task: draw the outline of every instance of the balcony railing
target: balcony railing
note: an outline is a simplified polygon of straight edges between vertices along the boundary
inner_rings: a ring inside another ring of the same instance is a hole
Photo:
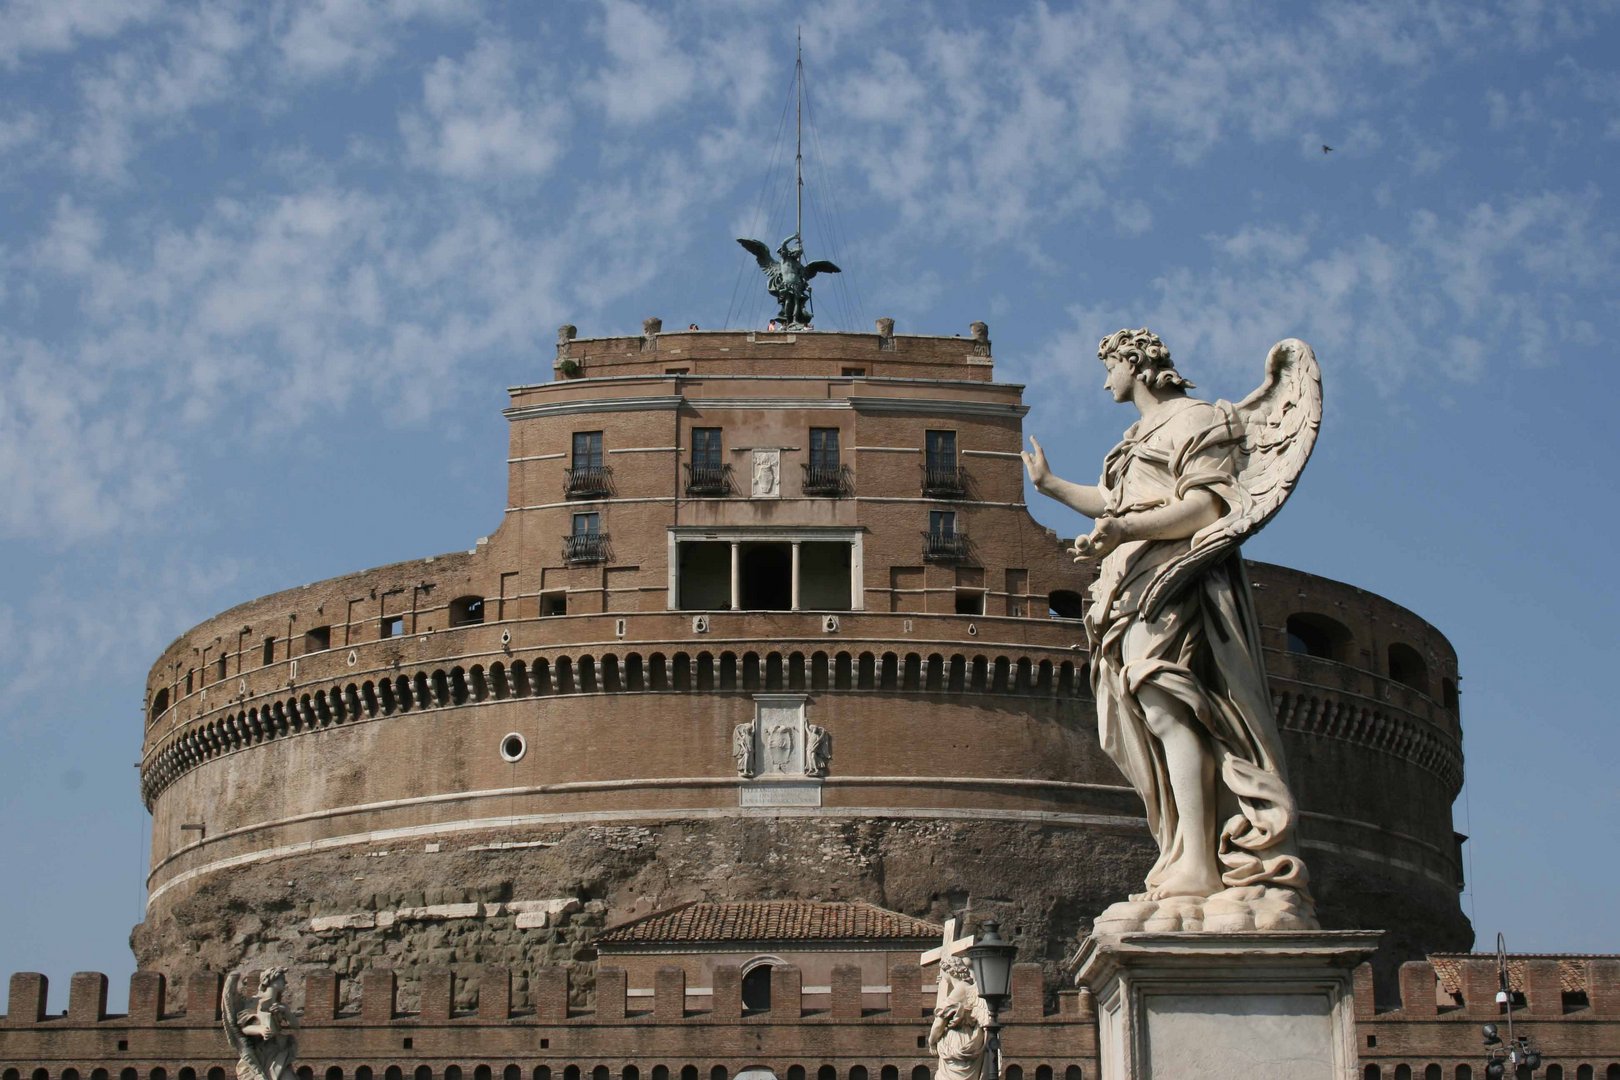
[[[930,561],[957,561],[966,557],[968,548],[967,538],[964,533],[954,531],[950,532],[924,532],[924,559]]]
[[[566,491],[567,497],[596,497],[610,494],[610,468],[602,465],[573,465],[568,470]]]
[[[700,463],[688,463],[686,467],[688,475],[686,491],[690,495],[727,495],[730,488],[728,466]]]
[[[577,565],[604,562],[607,556],[607,533],[586,532],[563,535],[563,550],[566,562],[571,565]]]
[[[805,495],[833,497],[840,497],[850,490],[845,468],[839,464],[802,464],[803,476],[802,490]]]
[[[939,496],[963,496],[966,490],[966,478],[961,467],[955,464],[929,464],[924,467],[923,488],[924,494]]]

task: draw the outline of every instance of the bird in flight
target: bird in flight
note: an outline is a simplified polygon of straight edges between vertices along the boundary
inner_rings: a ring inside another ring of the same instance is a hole
[[[1321,149],[1324,155],[1334,151],[1334,148],[1326,144],[1322,144]]]

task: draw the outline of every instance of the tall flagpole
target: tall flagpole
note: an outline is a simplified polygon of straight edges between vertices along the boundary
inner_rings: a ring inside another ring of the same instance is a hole
[[[799,237],[802,249],[803,244],[802,227],[803,180],[802,169],[802,115],[803,93],[802,44],[802,27],[796,33],[796,90],[797,94],[796,127],[796,228],[795,235]]]

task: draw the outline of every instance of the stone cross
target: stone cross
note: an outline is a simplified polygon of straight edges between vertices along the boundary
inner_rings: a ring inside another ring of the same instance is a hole
[[[971,934],[958,939],[955,935],[957,923],[953,916],[945,922],[940,947],[922,953],[919,959],[920,966],[925,967],[964,952],[974,944],[974,938]],[[943,977],[938,977],[936,983],[936,1005],[944,1003],[938,999],[944,994],[946,982]]]

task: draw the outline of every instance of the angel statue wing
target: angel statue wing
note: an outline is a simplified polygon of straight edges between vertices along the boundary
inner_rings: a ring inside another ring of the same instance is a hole
[[[1235,482],[1239,504],[1228,508],[1227,514],[1195,535],[1187,552],[1161,569],[1147,588],[1140,607],[1146,619],[1156,618],[1162,606],[1196,578],[1202,570],[1231,552],[1270,521],[1289,496],[1313,450],[1322,415],[1321,373],[1312,348],[1302,340],[1289,338],[1273,346],[1266,359],[1264,383],[1231,410],[1243,429]]]
[[[804,276],[807,280],[814,277],[819,273],[841,273],[841,269],[832,262],[823,260],[817,260],[804,266]]]
[[[769,248],[763,243],[757,240],[742,238],[737,238],[737,242],[749,252],[757,261],[761,269],[769,271],[774,267],[775,261]]]

